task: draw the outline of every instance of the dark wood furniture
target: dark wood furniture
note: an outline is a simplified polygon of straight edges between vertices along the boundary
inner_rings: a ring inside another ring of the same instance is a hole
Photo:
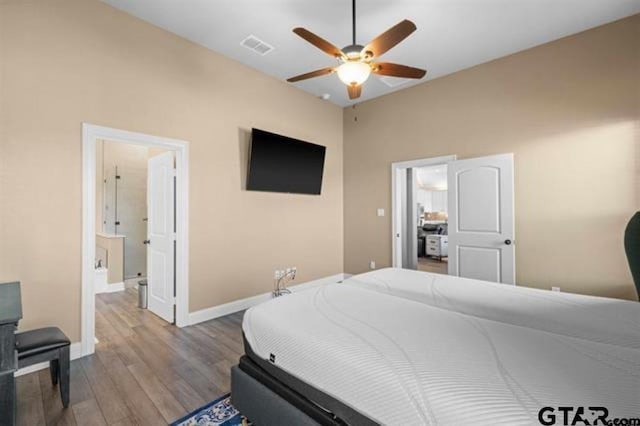
[[[17,281],[12,283],[0,284],[0,414],[0,426],[15,425],[16,421],[16,391],[14,374],[18,367],[18,358],[15,343],[15,333],[18,323],[22,317],[20,285]]]
[[[426,249],[426,234],[422,234],[424,235],[418,235],[417,242],[417,255],[420,259],[420,257],[425,257],[427,256]]]
[[[640,212],[636,212],[629,222],[625,230],[624,243],[630,269],[637,291],[638,298],[640,302]]]
[[[22,332],[16,334],[16,346],[18,353],[18,364],[19,368],[27,367],[38,363],[49,362],[52,384],[55,385],[59,383],[61,397],[64,408],[68,407],[69,403],[70,359],[70,342],[67,336],[57,327],[48,327]]]

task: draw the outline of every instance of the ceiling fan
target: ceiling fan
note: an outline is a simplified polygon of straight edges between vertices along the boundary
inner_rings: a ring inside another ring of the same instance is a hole
[[[347,85],[348,94],[350,99],[355,99],[361,96],[362,85],[372,73],[380,75],[414,79],[420,79],[426,74],[425,70],[388,62],[374,62],[374,59],[385,53],[405,39],[416,30],[416,25],[412,22],[405,19],[377,37],[365,46],[356,44],[356,0],[352,0],[352,44],[340,49],[313,33],[301,27],[293,29],[294,33],[326,53],[338,59],[340,65],[333,67],[328,67],[286,79],[291,83],[312,78],[331,74],[335,72],[343,83]]]

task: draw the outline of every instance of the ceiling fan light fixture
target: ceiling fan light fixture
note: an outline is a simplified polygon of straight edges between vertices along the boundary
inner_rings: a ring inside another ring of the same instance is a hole
[[[362,86],[372,73],[388,77],[397,77],[407,79],[420,79],[426,74],[425,70],[392,63],[379,63],[374,60],[388,51],[405,39],[416,30],[415,24],[406,19],[392,27],[372,40],[365,47],[356,43],[356,0],[352,0],[352,43],[341,49],[308,30],[301,27],[294,28],[293,32],[312,45],[338,60],[340,64],[336,67],[329,67],[288,78],[287,81],[292,83],[337,72],[339,78],[347,87],[347,92],[350,100],[359,99],[362,93]]]
[[[340,80],[347,85],[359,85],[365,82],[371,74],[371,67],[368,63],[359,61],[346,61],[337,67],[337,73]]]
[[[346,57],[350,60],[360,60],[363,55],[362,55],[364,48],[364,46],[356,44],[352,44],[354,45],[350,45],[343,48],[342,51]]]

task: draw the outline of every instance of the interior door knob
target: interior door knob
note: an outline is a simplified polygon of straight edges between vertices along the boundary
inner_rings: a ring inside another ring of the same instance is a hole
[[[144,239],[143,244],[148,245],[150,244],[150,240],[145,240]]]
[[[503,242],[507,245],[511,245],[512,243],[513,242],[509,239],[507,239]]]

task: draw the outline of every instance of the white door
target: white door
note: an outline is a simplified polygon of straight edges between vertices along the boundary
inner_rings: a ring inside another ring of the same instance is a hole
[[[174,159],[172,151],[148,159],[148,183],[147,190],[148,216],[147,233],[148,309],[168,322],[174,322],[175,293],[174,288],[174,238],[175,234],[174,203],[175,198],[174,177]]]
[[[492,156],[455,161],[448,164],[449,222],[448,230],[449,258],[448,273],[452,275],[501,283],[515,284],[514,198],[513,154],[503,154]]]

